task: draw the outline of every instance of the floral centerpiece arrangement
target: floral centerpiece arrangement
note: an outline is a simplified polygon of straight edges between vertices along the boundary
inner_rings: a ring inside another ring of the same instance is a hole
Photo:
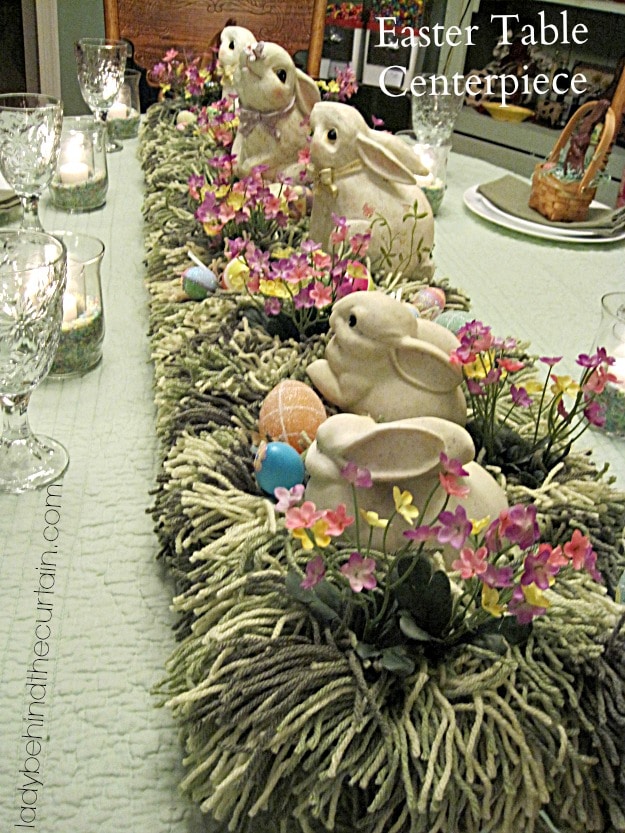
[[[382,517],[367,503],[369,470],[347,460],[341,476],[358,497],[353,503],[319,509],[298,486],[263,495],[254,478],[252,443],[262,399],[281,379],[305,379],[306,366],[325,351],[326,334],[314,331],[314,316],[326,317],[340,293],[366,279],[366,236],[354,239],[337,216],[331,251],[323,252],[306,236],[306,217],[297,212],[297,183],[281,181],[267,190],[260,171],[238,181],[229,175],[227,106],[209,108],[206,122],[179,131],[171,119],[160,119],[164,101],[147,120],[141,143],[146,178],[147,259],[159,434],[163,441],[163,462],[153,509],[163,559],[175,580],[179,643],[158,692],[176,717],[185,747],[184,792],[225,831],[427,833],[450,829],[472,833],[625,831],[625,627],[622,608],[610,597],[623,566],[624,495],[613,488],[574,443],[587,425],[601,423],[600,391],[610,376],[609,360],[601,351],[577,359],[582,373],[576,383],[555,371],[556,359],[542,358],[548,377],[537,384],[528,354],[514,339],[497,339],[486,326],[473,320],[460,330],[453,361],[463,369],[477,456],[505,489],[510,508],[493,518],[471,517],[463,507],[466,468],[451,456],[437,459],[444,506],[434,511],[403,488],[393,490],[392,512]],[[185,266],[190,245],[213,263],[232,264],[232,286],[197,303],[181,299],[176,276]],[[269,318],[298,314],[305,339],[255,326],[248,311],[254,301]],[[377,275],[378,292],[406,288],[398,276]],[[443,281],[448,306],[467,309],[467,298]],[[385,543],[398,526],[405,532],[398,548]]]

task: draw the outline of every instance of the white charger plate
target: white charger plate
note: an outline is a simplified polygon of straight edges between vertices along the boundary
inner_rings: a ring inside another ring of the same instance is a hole
[[[549,240],[572,243],[613,243],[625,239],[625,228],[616,233],[609,235],[588,229],[570,229],[546,226],[511,215],[496,207],[480,194],[478,190],[479,185],[475,185],[466,190],[463,196],[464,203],[471,212],[494,224],[526,235]],[[594,201],[592,206],[599,207],[606,207]]]

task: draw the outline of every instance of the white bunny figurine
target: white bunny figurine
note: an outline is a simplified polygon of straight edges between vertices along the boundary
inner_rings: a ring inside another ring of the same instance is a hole
[[[393,485],[412,493],[414,505],[422,512],[416,523],[420,525],[433,524],[444,504],[446,495],[439,481],[441,452],[461,462],[468,475],[463,482],[471,489],[466,499],[450,498],[446,508],[453,512],[459,504],[464,507],[469,519],[479,520],[487,516],[493,521],[508,505],[505,493],[490,474],[473,460],[475,452],[471,437],[464,428],[437,417],[422,417],[377,424],[371,417],[352,414],[339,414],[329,417],[319,428],[315,440],[307,451],[305,462],[310,477],[305,492],[305,498],[315,503],[318,509],[333,509],[341,503],[345,504],[349,514],[353,514],[354,506],[351,482],[341,475],[341,469],[350,462],[369,470],[374,485],[370,488],[356,488],[359,509],[377,512],[380,518],[389,519],[394,510]],[[394,551],[408,542],[402,533],[411,527],[399,516],[386,531],[387,548]],[[448,566],[458,554],[451,546],[441,547]],[[373,546],[380,549],[384,530],[377,528],[373,530]],[[362,537],[366,542],[369,532],[368,528]],[[433,491],[434,495],[425,509],[426,503]],[[349,532],[352,536],[354,527],[350,527]]]
[[[261,42],[243,49],[238,70],[235,74],[235,85],[240,101],[239,116],[240,122],[232,150],[236,157],[235,172],[240,176],[247,176],[255,165],[268,165],[267,178],[274,179],[279,172],[295,176],[299,170],[297,164],[299,152],[306,147],[308,140],[308,117],[315,103],[321,99],[319,89],[312,79],[296,67],[287,51],[276,43]]]
[[[319,392],[343,411],[369,415],[378,420],[388,421],[418,416],[437,416],[462,425],[466,422],[466,402],[461,389],[462,369],[450,362],[450,353],[460,344],[455,335],[439,324],[417,317],[416,310],[409,305],[379,291],[354,292],[336,302],[330,317],[330,329],[333,334],[326,348],[325,358],[314,361],[307,368],[308,375]]]
[[[247,28],[235,25],[224,26],[220,36],[220,44],[218,54],[218,70],[221,76],[222,91],[223,97],[229,96],[236,96],[235,80],[235,74],[238,70],[241,52],[247,46],[253,45],[257,42],[254,34]]]
[[[400,270],[407,276],[429,279],[435,270],[431,256],[434,240],[434,220],[428,200],[417,183],[416,176],[428,173],[411,149],[399,137],[371,129],[356,109],[346,104],[324,101],[314,106],[311,116],[312,138],[310,149],[310,158],[315,182],[309,236],[326,248],[333,225],[332,214],[347,218],[350,233],[364,232],[370,228],[372,221],[367,205],[374,208],[377,216],[384,218],[385,224],[378,222],[373,225],[369,254],[374,267]],[[384,248],[393,252],[390,263],[381,255]],[[417,218],[404,216],[412,213],[415,203]]]

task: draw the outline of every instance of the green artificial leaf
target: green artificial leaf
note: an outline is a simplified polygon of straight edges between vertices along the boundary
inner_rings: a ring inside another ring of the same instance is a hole
[[[411,639],[422,642],[428,642],[433,641],[434,637],[429,633],[417,625],[412,615],[408,612],[403,612],[399,618],[399,627],[404,635]]]
[[[327,590],[328,582],[322,581],[315,588],[308,590],[301,587],[302,576],[293,570],[287,574],[285,585],[287,592],[294,598],[307,606],[313,615],[325,625],[336,621],[340,618],[339,612],[327,601],[331,599],[333,603],[337,600],[332,592]]]
[[[415,663],[408,655],[405,649],[401,646],[395,646],[390,648],[384,649],[381,653],[380,665],[387,670],[402,676],[406,676],[414,672],[415,667]]]
[[[493,618],[482,625],[478,630],[473,640],[475,644],[481,645],[501,655],[505,654],[510,646],[517,645],[523,645],[527,640],[532,629],[532,624],[520,625],[515,616],[505,616],[497,619]]]
[[[380,655],[380,649],[374,645],[367,643],[359,641],[356,645],[355,650],[356,654],[363,660],[369,660],[376,657]]]
[[[418,555],[414,564],[414,557],[405,556],[398,560],[394,580],[399,580],[403,575],[407,578],[397,587],[395,594],[399,607],[409,612],[412,616],[416,625],[432,636],[440,636],[450,622],[453,609],[453,600],[449,578],[444,570],[433,570],[430,560],[422,555]]]

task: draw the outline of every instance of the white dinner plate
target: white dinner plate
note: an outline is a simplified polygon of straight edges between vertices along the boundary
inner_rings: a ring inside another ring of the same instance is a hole
[[[497,208],[478,192],[478,184],[466,190],[463,196],[464,202],[468,209],[478,216],[496,225],[527,235],[539,238],[571,243],[612,243],[625,239],[625,228],[611,235],[596,232],[591,229],[570,229],[546,226],[519,218],[509,214]],[[598,203],[593,203],[597,208],[602,206]]]

